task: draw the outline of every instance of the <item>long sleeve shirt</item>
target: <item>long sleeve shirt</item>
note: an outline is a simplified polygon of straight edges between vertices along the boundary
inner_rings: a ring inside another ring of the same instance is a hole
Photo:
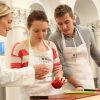
[[[0,86],[20,86],[33,85],[34,83],[35,76],[35,72],[33,66],[28,67],[19,69],[9,69],[4,66],[1,64],[2,62],[0,64]]]
[[[99,67],[100,65],[100,53],[96,46],[94,36],[92,30],[87,27],[83,26],[76,26],[79,31],[81,34],[85,42],[87,47],[88,53],[94,60]],[[57,47],[60,58],[60,59],[64,73],[65,76],[67,77],[73,75],[73,73],[71,72],[67,63],[65,63],[63,55],[63,48],[62,43],[63,45],[62,40],[61,32],[57,29],[57,31],[53,34],[50,35],[49,40],[53,41],[56,45]],[[82,42],[78,34],[77,33],[76,31],[75,36],[74,38],[71,38],[67,36],[64,35],[66,46],[67,47],[73,47],[75,46],[73,42],[73,39],[74,39],[76,46],[78,46],[82,44]]]
[[[22,43],[16,43],[13,48],[12,50],[11,57],[11,67],[14,68],[23,68],[28,66],[29,60],[29,48],[27,48],[25,44],[21,42]],[[53,56],[53,73],[58,73],[56,72],[62,71],[62,67],[60,63],[60,61],[58,55],[57,49],[54,43],[52,42],[47,42],[48,46],[50,46],[52,50]]]

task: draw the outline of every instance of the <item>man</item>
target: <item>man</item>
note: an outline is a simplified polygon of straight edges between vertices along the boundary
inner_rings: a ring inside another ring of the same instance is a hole
[[[58,27],[57,31],[49,37],[49,40],[53,41],[56,45],[58,49],[61,62],[62,66],[63,64],[63,69],[65,77],[67,77],[70,83],[74,86],[76,90],[82,90],[82,87],[84,88],[85,89],[93,89],[95,88],[94,83],[93,77],[89,60],[89,56],[91,55],[91,56],[97,64],[99,67],[100,65],[100,53],[97,49],[95,44],[93,35],[92,30],[91,30],[87,27],[76,25],[75,24],[75,16],[74,16],[71,8],[67,5],[58,5],[60,6],[56,7],[54,14],[55,19],[57,23]],[[69,88],[72,89],[72,88],[73,87]],[[81,88],[80,85],[82,86]],[[69,87],[68,85],[67,88]]]

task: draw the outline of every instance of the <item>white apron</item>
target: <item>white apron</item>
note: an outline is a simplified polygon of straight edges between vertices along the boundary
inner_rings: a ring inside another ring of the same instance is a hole
[[[65,42],[65,38],[64,40],[63,32],[62,34],[63,50],[63,55],[65,59],[65,61],[68,65],[76,78],[82,85],[84,88],[89,89],[94,89],[95,87],[93,78],[92,71],[90,67],[89,56],[85,41],[84,40],[79,31],[78,30],[77,28],[77,33],[78,33],[82,42],[82,44],[76,47],[76,45],[74,39],[73,40],[75,47],[66,47]],[[74,89],[72,85],[69,83],[67,83],[64,88],[65,89],[69,89],[73,90]]]
[[[45,42],[44,40],[44,44],[48,47],[48,50],[45,52],[41,52],[37,50],[32,51],[34,50],[31,48],[31,45],[29,45],[29,65],[34,66],[36,64],[47,64],[50,69],[50,73],[47,75],[45,76],[47,76],[46,79],[40,80],[36,80],[34,84],[34,86],[27,87],[23,88],[23,97],[24,99],[22,100],[28,100],[29,98],[29,96],[39,96],[48,95],[57,94],[63,92],[59,89],[60,90],[54,89],[51,85],[52,78],[53,66],[53,54],[52,50]]]

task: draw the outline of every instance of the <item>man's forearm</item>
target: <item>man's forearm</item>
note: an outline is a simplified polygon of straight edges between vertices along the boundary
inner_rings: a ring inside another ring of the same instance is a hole
[[[75,88],[80,87],[82,87],[81,83],[80,83],[76,80],[74,76],[69,76],[68,78],[68,82],[72,84]]]

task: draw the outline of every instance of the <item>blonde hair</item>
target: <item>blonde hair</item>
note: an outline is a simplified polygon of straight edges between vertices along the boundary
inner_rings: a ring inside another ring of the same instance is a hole
[[[0,3],[0,17],[4,16],[12,12],[9,6],[3,2],[1,0]]]

